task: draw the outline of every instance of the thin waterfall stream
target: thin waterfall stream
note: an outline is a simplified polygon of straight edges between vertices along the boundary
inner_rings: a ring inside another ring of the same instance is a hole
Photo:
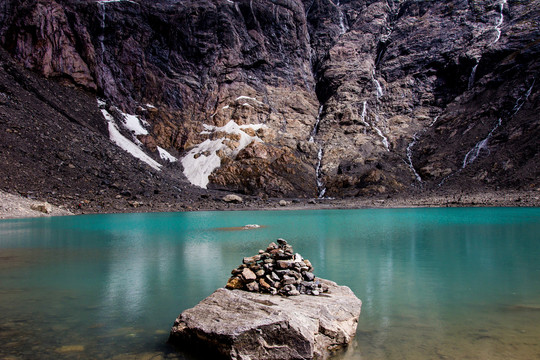
[[[323,198],[326,192],[326,188],[324,183],[322,180],[321,168],[322,164],[322,160],[324,153],[322,145],[319,149],[318,154],[318,160],[316,168],[316,179],[318,194],[318,198]]]
[[[344,14],[339,0],[338,0],[335,5],[338,8],[339,12],[339,17],[340,35],[341,35],[345,34],[348,30],[348,28],[345,23],[345,16]]]
[[[504,21],[504,17],[503,10],[504,12],[504,7],[507,3],[507,0],[499,0],[498,7],[499,5],[499,18],[494,28],[497,34],[495,40],[489,45],[493,45],[499,41],[502,34],[502,30],[501,29]]]
[[[406,149],[407,163],[409,167],[413,173],[415,177],[418,182],[423,183],[423,181],[421,177],[417,171],[416,170],[414,166],[412,158],[413,154],[413,148],[416,144],[421,135],[427,131],[427,127],[414,133],[412,140],[408,145]],[[438,114],[430,124],[428,128],[434,126],[434,125],[437,121],[439,117],[439,115]]]
[[[323,198],[326,192],[326,188],[322,179],[322,174],[321,170],[322,166],[322,159],[324,154],[323,145],[320,143],[319,148],[317,155],[316,176],[317,194],[318,198]],[[310,135],[308,142],[313,143],[315,142],[315,138],[318,133],[322,112],[325,105],[321,105],[319,108],[317,117],[313,128]]]
[[[480,155],[482,151],[490,152],[488,147],[489,141],[495,132],[499,127],[503,125],[503,119],[499,118],[495,124],[491,129],[485,138],[476,143],[474,147],[469,150],[466,154],[462,162],[461,167],[457,171],[450,174],[441,180],[437,187],[441,187],[448,179],[459,173],[469,165],[471,165]],[[517,112],[519,112],[529,97],[535,84],[535,79],[533,79],[532,83],[525,93],[517,98],[514,106],[508,118],[512,118]]]
[[[418,172],[416,170],[413,164],[412,158],[412,154],[413,148],[414,147],[416,143],[418,138],[419,132],[416,132],[413,136],[412,140],[408,145],[406,150],[406,154],[409,168],[410,168],[418,182],[422,183],[422,179]]]
[[[473,66],[468,82],[468,90],[469,90],[473,87],[475,79],[477,68],[479,63],[477,60],[477,63]]]
[[[318,132],[319,125],[322,111],[323,110],[323,106],[322,104],[319,108],[318,113],[316,120],[316,121],[312,130],[308,141],[312,143],[314,142],[314,139]]]

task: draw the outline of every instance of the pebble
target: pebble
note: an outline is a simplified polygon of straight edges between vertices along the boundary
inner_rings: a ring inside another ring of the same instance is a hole
[[[246,284],[246,287],[248,291],[254,292],[258,292],[259,290],[259,286],[257,282],[253,281]]]
[[[315,277],[313,273],[309,272],[307,272],[307,271],[303,273],[303,277],[308,281],[313,281]]]
[[[251,270],[249,268],[245,268],[242,272],[242,276],[245,281],[249,283],[257,279],[257,277],[255,273]]]

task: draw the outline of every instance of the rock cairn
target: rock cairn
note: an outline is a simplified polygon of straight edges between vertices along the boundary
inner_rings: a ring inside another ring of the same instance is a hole
[[[277,244],[273,242],[269,244],[266,250],[259,250],[259,254],[249,257],[243,257],[243,264],[231,271],[232,275],[229,279],[226,286],[229,289],[240,289],[254,292],[269,293],[273,295],[294,296],[302,294],[312,295],[316,296],[328,291],[328,287],[320,282],[314,275],[312,265],[309,260],[303,259],[301,255],[293,252],[293,247],[287,243],[285,239],[277,239]]]

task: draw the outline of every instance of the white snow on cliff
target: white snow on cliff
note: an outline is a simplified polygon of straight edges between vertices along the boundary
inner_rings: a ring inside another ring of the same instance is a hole
[[[123,117],[123,124],[125,128],[131,131],[136,135],[148,135],[148,131],[144,128],[143,124],[148,126],[148,123],[146,121],[142,120],[136,115],[127,114],[122,112],[121,113]]]
[[[148,165],[157,170],[161,170],[161,165],[144,152],[139,146],[129,139],[122,135],[112,116],[105,109],[101,109],[103,114],[108,123],[109,136],[111,141],[112,141],[121,148],[129,153],[133,156],[148,164]]]
[[[239,125],[232,120],[225,125],[221,127],[203,124],[204,129],[200,134],[207,135],[223,135],[215,140],[208,139],[199,144],[189,151],[181,160],[184,169],[183,173],[191,183],[205,189],[209,182],[209,176],[213,171],[221,166],[221,159],[218,152],[223,156],[228,156],[233,158],[243,149],[253,142],[263,142],[258,136],[252,136],[243,130],[251,129],[255,131],[267,127],[263,124],[245,125]],[[231,140],[229,135],[234,135],[234,140]]]
[[[157,149],[161,159],[171,162],[176,162],[178,159],[169,153],[169,152],[162,148],[158,146],[157,145]]]
[[[108,124],[109,137],[112,142],[135,157],[157,170],[161,170],[162,165],[153,159],[141,149],[140,145],[142,145],[135,136],[138,135],[145,135],[149,132],[143,127],[142,122],[146,123],[144,120],[140,120],[138,116],[124,113],[118,110],[122,116],[122,126],[133,133],[133,140],[129,139],[122,134],[113,116],[104,108],[106,104],[105,101],[98,99],[97,103],[104,117]]]

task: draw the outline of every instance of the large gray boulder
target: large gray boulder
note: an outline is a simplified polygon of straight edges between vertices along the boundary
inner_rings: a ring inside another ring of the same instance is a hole
[[[260,359],[270,360],[305,359],[326,359],[332,351],[347,345],[355,335],[362,303],[347,286],[339,286],[330,280],[318,279],[329,288],[329,292],[318,296],[303,295],[288,297],[221,288],[192,308],[184,311],[176,320],[170,334],[169,341],[183,351],[192,352],[203,352],[215,359],[253,360]]]

